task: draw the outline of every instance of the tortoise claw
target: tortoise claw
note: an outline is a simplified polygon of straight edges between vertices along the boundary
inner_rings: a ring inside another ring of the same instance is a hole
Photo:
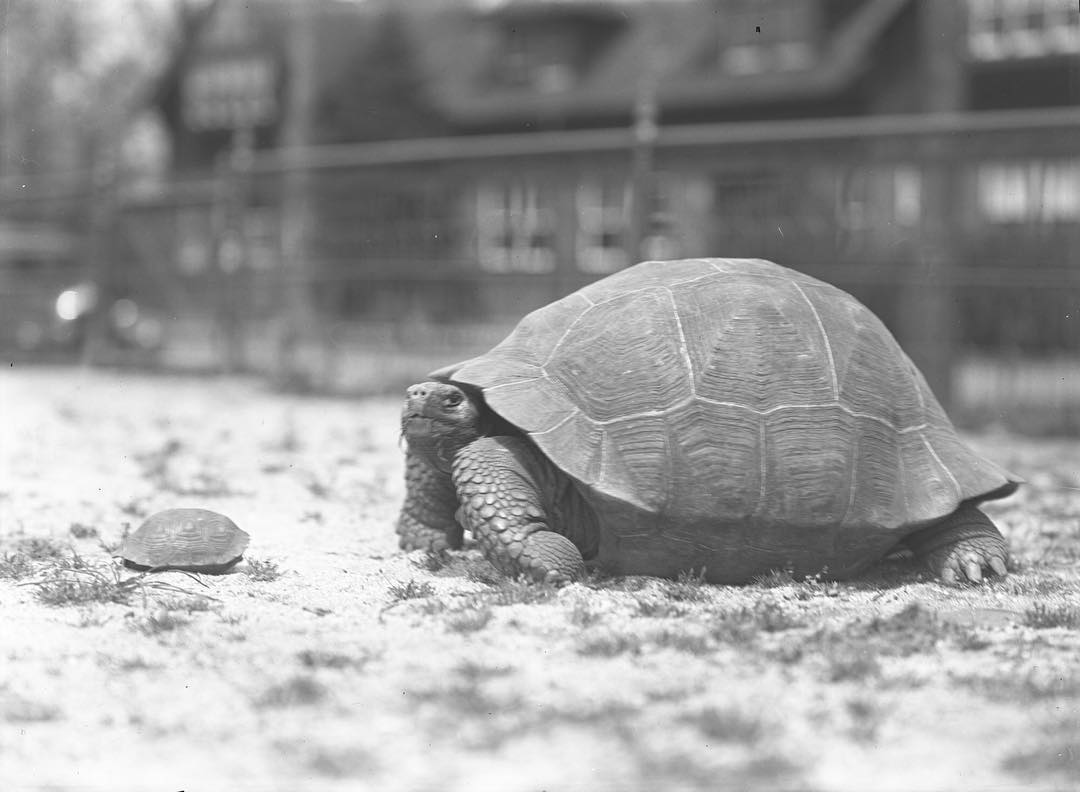
[[[972,507],[962,507],[941,522],[915,534],[906,540],[908,545],[945,584],[954,585],[959,582],[981,583],[986,575],[1005,575],[1007,571],[1008,547],[1005,539],[985,514]]]
[[[975,561],[968,561],[965,565],[965,572],[969,581],[973,583],[978,583],[982,581],[982,574],[980,564]]]

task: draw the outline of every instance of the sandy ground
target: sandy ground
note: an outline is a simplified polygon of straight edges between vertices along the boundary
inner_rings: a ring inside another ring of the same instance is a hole
[[[990,509],[1015,548],[1020,570],[1004,581],[956,590],[925,580],[908,560],[891,560],[865,579],[843,584],[777,579],[741,589],[639,578],[578,583],[557,590],[502,580],[473,548],[443,562],[397,550],[392,526],[403,492],[395,399],[321,400],[279,395],[239,380],[192,380],[40,369],[4,369],[0,385],[0,790],[506,790],[1071,790],[1080,788],[1080,442],[1031,441],[1005,435],[973,437],[971,442],[1030,481],[1020,494]],[[197,578],[173,571],[139,579],[115,565],[106,549],[150,513],[174,506],[199,506],[227,513],[253,536],[246,560],[230,574]],[[82,588],[57,585],[94,576],[113,584],[80,604]]]

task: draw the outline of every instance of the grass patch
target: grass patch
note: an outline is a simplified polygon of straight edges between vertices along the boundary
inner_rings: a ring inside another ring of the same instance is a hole
[[[1033,571],[1026,574],[1010,574],[1007,578],[991,580],[990,585],[1006,594],[1024,596],[1045,597],[1061,593],[1070,587],[1069,583],[1057,577],[1044,574],[1038,571]]]
[[[780,603],[770,597],[763,596],[759,598],[749,610],[746,618],[762,630],[766,632],[777,632],[805,626],[803,622],[784,608]]]
[[[637,615],[649,618],[663,618],[680,617],[688,614],[688,608],[684,605],[663,599],[653,598],[643,598],[636,601]]]
[[[583,629],[593,626],[602,620],[602,613],[596,610],[594,606],[587,600],[577,600],[567,617],[571,624]]]
[[[490,679],[503,677],[512,673],[513,669],[509,667],[499,666],[492,666],[466,659],[453,668],[455,674],[466,680],[474,682],[481,682]]]
[[[760,631],[758,625],[751,619],[746,618],[750,609],[742,608],[734,611],[723,611],[712,614],[708,626],[710,634],[719,643],[727,645],[746,646],[753,643],[757,640]]]
[[[9,723],[40,723],[58,720],[61,716],[61,712],[57,707],[28,699],[20,695],[0,690],[0,719]]]
[[[453,611],[447,615],[445,622],[446,628],[452,632],[467,634],[484,629],[492,619],[493,613],[489,607],[482,607],[477,609],[462,609]]]
[[[312,669],[324,668],[335,669],[343,669],[347,668],[362,669],[372,658],[366,655],[357,656],[317,649],[306,649],[297,653],[296,657],[304,667]]]
[[[692,570],[685,570],[679,573],[676,579],[665,584],[664,591],[670,599],[680,602],[701,602],[709,599],[711,590],[705,582],[706,568],[702,568],[697,574]]]
[[[1025,611],[1023,621],[1026,626],[1038,629],[1062,628],[1075,629],[1080,628],[1080,607],[1068,604],[1052,605],[1037,602],[1033,607]]]
[[[394,601],[402,601],[414,599],[419,599],[431,597],[436,593],[434,587],[429,583],[425,581],[419,582],[414,579],[410,579],[404,583],[400,582],[394,583],[388,587],[387,592]]]
[[[851,735],[857,742],[866,743],[873,742],[877,737],[884,715],[883,711],[876,701],[869,697],[860,696],[849,699],[846,703],[845,708],[851,723],[849,731]]]
[[[18,581],[31,575],[35,569],[32,560],[27,554],[17,551],[15,552],[6,552],[0,555],[0,579],[14,580]]]
[[[414,701],[438,704],[444,710],[443,715],[454,721],[462,717],[482,717],[488,725],[493,725],[491,719],[501,718],[519,706],[518,700],[504,700],[490,693],[484,686],[487,681],[507,675],[513,669],[502,667],[495,667],[471,661],[465,661],[455,666],[453,676],[443,685],[419,691],[407,691]],[[494,728],[487,736],[496,744],[508,735]]]
[[[248,558],[246,563],[245,574],[251,579],[255,581],[266,582],[271,582],[280,578],[284,574],[279,568],[277,562],[268,559]]]
[[[627,653],[639,654],[643,644],[642,638],[634,634],[619,633],[612,631],[604,631],[584,636],[579,641],[577,647],[578,654],[589,657],[603,657],[608,658]]]
[[[98,529],[93,526],[76,522],[69,525],[69,532],[72,537],[76,539],[97,539],[99,535]]]
[[[199,612],[217,611],[222,607],[221,603],[207,596],[201,595],[190,595],[186,596],[171,596],[160,599],[158,603],[160,607],[170,611],[182,611],[189,614]]]
[[[150,593],[159,593],[194,598],[205,596],[168,583],[146,578],[150,573],[141,573],[125,577],[116,565],[92,565],[73,550],[70,555],[51,560],[40,579],[20,584],[35,586],[37,599],[45,604],[59,607],[95,603],[112,603],[127,604],[138,595],[146,606]]]
[[[137,619],[134,623],[135,629],[144,635],[152,636],[175,631],[191,624],[191,616],[162,607]]]
[[[804,626],[803,622],[791,613],[769,595],[765,595],[758,598],[752,606],[714,613],[710,626],[711,633],[714,638],[724,644],[744,645],[753,642],[760,633],[774,633]]]
[[[308,472],[303,485],[313,498],[323,500],[329,499],[333,495],[333,490],[332,486],[322,480],[314,473]]]
[[[843,642],[829,645],[824,654],[825,666],[825,675],[829,682],[858,681],[880,677],[881,667],[876,652],[865,644],[860,645],[853,642]]]
[[[952,626],[937,618],[935,614],[920,603],[912,603],[897,613],[887,617],[875,617],[864,628],[854,630],[856,633],[873,640],[879,649],[889,654],[904,656],[930,651],[938,642],[952,631]]]
[[[971,649],[981,646],[980,640],[968,629],[942,620],[920,603],[914,603],[891,615],[874,618],[868,621],[856,621],[838,628],[818,630],[806,643],[816,651],[824,661],[824,675],[830,681],[861,681],[879,677],[881,673],[881,658],[893,656],[905,657],[933,652],[940,641],[946,638],[957,639],[962,648]],[[805,655],[805,647],[800,657]]]
[[[164,667],[160,664],[149,661],[143,657],[138,656],[123,659],[117,662],[116,667],[120,670],[126,672],[145,670],[160,670]]]
[[[305,765],[320,776],[335,778],[353,778],[370,773],[379,764],[370,752],[357,748],[333,749],[323,746],[314,749],[313,753],[307,758]]]
[[[759,742],[765,734],[764,723],[758,718],[734,708],[709,707],[697,713],[685,716],[684,720],[699,729],[705,737],[714,742],[747,745],[753,745]]]
[[[15,554],[21,554],[31,561],[47,561],[63,557],[68,549],[66,545],[50,538],[32,537],[25,537],[15,540],[13,550]]]
[[[663,629],[649,635],[648,642],[658,648],[665,648],[696,655],[707,654],[713,649],[708,636],[686,629],[672,629]]]
[[[755,586],[768,589],[785,587],[797,585],[797,583],[791,570],[783,569],[776,569],[755,577],[751,583]]]
[[[1002,768],[1008,772],[1028,778],[1035,776],[1056,775],[1075,779],[1080,777],[1080,740],[1057,736],[1044,744],[1042,748],[1012,753],[1002,764]]]
[[[994,677],[979,675],[954,676],[953,681],[992,701],[1007,703],[1017,703],[1026,705],[1032,702],[1062,699],[1080,699],[1080,677],[1075,674],[1056,673],[1032,669],[1020,677],[1008,672],[1003,672],[1001,676]]]
[[[449,562],[449,555],[444,551],[440,552],[430,551],[426,551],[420,558],[411,560],[411,563],[417,568],[430,573],[435,573],[445,568]]]
[[[312,677],[307,675],[296,675],[281,683],[273,685],[265,690],[255,698],[254,705],[259,708],[287,708],[316,705],[324,700],[328,694],[327,688]]]
[[[507,578],[503,577],[498,580],[486,590],[473,595],[473,599],[480,603],[492,606],[504,607],[519,604],[533,604],[547,602],[554,598],[558,592],[558,588],[555,584],[534,582],[526,578]]]
[[[466,572],[466,577],[469,581],[478,583],[489,586],[496,586],[507,580],[504,576],[493,567],[486,563],[477,567],[469,568]]]

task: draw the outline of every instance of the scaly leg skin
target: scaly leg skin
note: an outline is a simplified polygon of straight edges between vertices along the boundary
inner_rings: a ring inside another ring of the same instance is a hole
[[[989,518],[973,505],[963,505],[952,514],[941,521],[907,538],[905,542],[935,576],[948,584],[966,581],[977,583],[983,579],[984,570],[999,576],[1006,576],[1009,563],[1009,552],[1007,542]]]
[[[406,551],[420,549],[436,553],[462,547],[463,529],[456,519],[455,514],[459,502],[449,476],[429,466],[417,455],[409,453],[406,460],[406,495],[396,527],[400,547]]]
[[[551,517],[542,494],[556,491],[554,478],[559,475],[529,444],[519,438],[501,436],[481,438],[468,445],[455,458],[451,475],[460,503],[459,515],[464,525],[473,532],[489,561],[503,573],[512,576],[524,574],[537,581],[561,583],[583,577],[585,570],[582,553],[571,540],[553,530]]]

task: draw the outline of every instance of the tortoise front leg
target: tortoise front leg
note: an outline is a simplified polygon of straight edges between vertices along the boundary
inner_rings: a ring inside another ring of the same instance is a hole
[[[406,495],[396,527],[400,547],[405,550],[423,549],[433,552],[461,548],[464,530],[455,517],[458,501],[450,476],[431,467],[415,454],[410,452],[406,459]]]
[[[520,438],[501,436],[480,438],[467,446],[455,457],[451,476],[460,500],[459,516],[463,524],[473,532],[489,561],[503,573],[512,576],[523,573],[538,581],[565,582],[583,576],[585,570],[582,553],[572,541],[553,530],[552,520],[541,493],[553,491],[555,474],[534,448]]]
[[[984,568],[1000,577],[1007,574],[1009,555],[1007,542],[990,519],[978,509],[970,505],[963,505],[945,519],[908,537],[905,542],[934,575],[949,584],[966,579],[973,583],[981,582]]]

